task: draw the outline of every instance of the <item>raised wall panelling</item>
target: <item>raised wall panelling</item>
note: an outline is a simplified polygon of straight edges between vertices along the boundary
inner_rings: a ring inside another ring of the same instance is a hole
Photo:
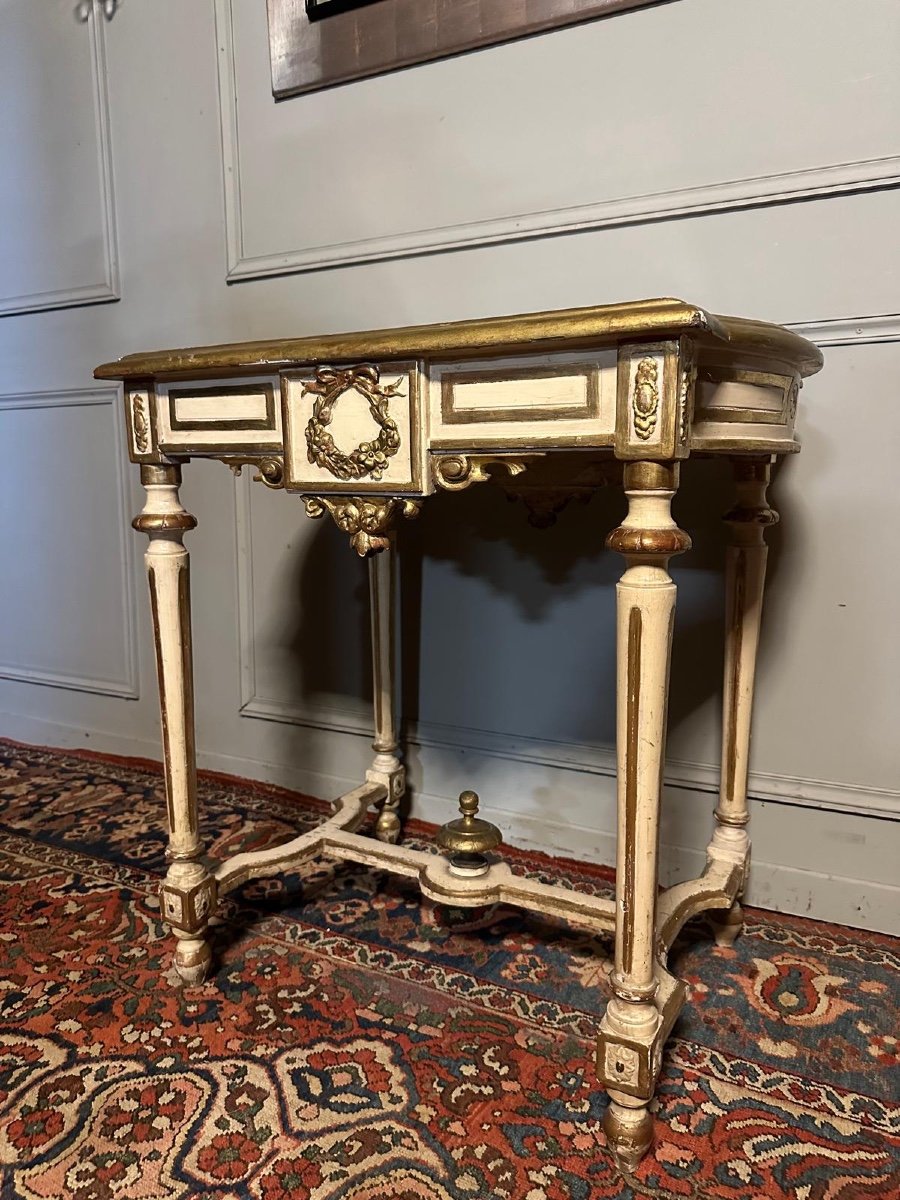
[[[733,85],[733,25],[722,21],[716,0],[668,4],[377,79],[367,80],[272,106],[266,16],[263,7],[216,0],[227,245],[227,277],[231,281],[584,230],[608,228],[897,186],[900,169],[892,114],[900,103],[890,34],[876,22],[889,17],[885,6],[849,27],[844,5],[823,6],[808,0],[777,8],[780,42],[773,46],[766,14],[745,30],[745,56],[766,64],[766,86],[755,90],[752,107]],[[617,115],[627,94],[629,146],[667,146],[666,157],[645,152],[622,154],[622,119]],[[353,164],[353,187],[332,187],[335,162]],[[589,106],[560,107],[561,95],[590,94]],[[500,148],[502,186],[485,187]],[[698,139],[685,113],[704,113],[703,137]],[[272,161],[282,163],[279,188],[270,186]],[[776,123],[780,131],[777,162],[769,132]],[[818,149],[824,127],[829,129],[827,153]],[[654,86],[635,87],[635,70]],[[617,286],[606,278],[604,295]]]
[[[118,389],[98,388],[0,396],[0,533],[3,561],[8,564],[4,590],[4,618],[0,625],[0,677],[130,700],[138,697],[138,679],[134,579],[134,538],[130,528],[131,506],[128,475],[117,464],[125,440]],[[28,492],[36,462],[52,477],[53,489],[30,489],[26,522],[16,498]]]
[[[6,0],[0,9],[0,163],[7,164],[0,187],[0,316],[114,300],[119,298],[118,257],[110,139],[104,19],[98,9],[86,23],[77,22],[73,5],[64,0]]]
[[[900,341],[900,313],[884,313],[884,314],[791,323],[788,327],[813,341],[821,347],[861,345]]]
[[[254,482],[247,471],[235,479],[236,557],[241,716],[336,732],[371,737],[371,704],[352,698],[365,687],[356,670],[368,647],[358,632],[364,607],[354,588],[360,577],[359,565],[340,552],[346,548],[334,538],[326,538],[332,550],[328,564],[331,575],[336,568],[346,586],[337,588],[324,604],[318,602],[321,588],[309,589],[290,581],[290,590],[281,585],[284,561],[279,548],[299,541],[305,558],[312,554],[315,538],[321,543],[323,530],[299,516],[299,500],[289,504]],[[295,595],[299,595],[304,618],[318,631],[314,652],[299,659],[290,656],[290,650],[271,631],[290,627],[296,618]],[[319,670],[320,652],[327,665]]]

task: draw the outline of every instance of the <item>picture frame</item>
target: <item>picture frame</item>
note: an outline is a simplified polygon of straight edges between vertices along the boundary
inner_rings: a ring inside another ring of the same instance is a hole
[[[276,100],[400,69],[657,3],[659,0],[526,0],[372,0],[267,0],[272,86]]]
[[[379,2],[376,0],[305,0],[305,4],[307,15],[310,21],[315,21],[370,4]]]

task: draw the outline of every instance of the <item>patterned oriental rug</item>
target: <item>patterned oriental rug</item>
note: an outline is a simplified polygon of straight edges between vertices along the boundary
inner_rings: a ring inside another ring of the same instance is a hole
[[[316,862],[297,876],[254,883],[229,897],[216,931],[217,972],[205,985],[176,988],[155,890],[164,868],[164,803],[159,770],[151,764],[0,744],[0,1196],[5,1200],[244,1200],[639,1200],[762,1200],[887,1200],[900,1196],[899,1014],[900,943],[887,937],[751,910],[746,931],[731,951],[714,947],[703,925],[688,926],[672,961],[691,991],[666,1057],[658,1098],[655,1147],[629,1182],[611,1171],[600,1126],[605,1098],[595,1084],[591,1040],[608,991],[609,945],[557,923],[503,908],[462,925],[459,914],[435,911],[412,886],[366,869]],[[216,857],[276,843],[320,818],[326,805],[255,784],[208,775],[201,784],[206,837]],[[597,892],[610,890],[608,870],[509,850],[513,869]],[[431,830],[413,821],[406,836],[423,845]]]

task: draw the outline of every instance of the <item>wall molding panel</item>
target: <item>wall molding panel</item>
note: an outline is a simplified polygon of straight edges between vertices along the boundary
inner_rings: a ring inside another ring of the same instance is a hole
[[[278,721],[334,732],[373,736],[366,722],[367,710],[351,705],[325,704],[284,706],[281,702],[264,698],[258,693],[255,648],[255,602],[253,582],[253,559],[250,511],[252,480],[251,469],[246,467],[241,476],[235,478],[236,585],[238,622],[238,643],[240,670],[240,694],[239,711],[242,716]]]
[[[616,756],[614,747],[584,743],[563,743],[454,726],[420,723],[409,726],[405,741],[422,749],[443,748],[469,755],[616,778]],[[751,798],[831,811],[900,820],[900,791],[883,790],[829,781],[751,771],[749,787]],[[298,706],[252,694],[241,704],[241,716],[372,738],[371,720],[363,710]],[[665,785],[716,794],[719,786],[719,768],[713,764],[667,761]]]
[[[813,341],[821,347],[855,345],[894,342],[900,341],[900,314],[883,314],[853,317],[794,323],[787,326]]]
[[[73,14],[72,21],[77,31],[90,38],[98,176],[100,188],[103,253],[102,279],[71,287],[54,290],[0,295],[0,317],[120,300],[119,264],[110,126],[110,115],[106,55],[105,22],[97,9],[83,26],[77,25]]]
[[[898,187],[900,183],[900,155],[825,164],[814,168],[718,181],[694,187],[608,198],[544,211],[513,213],[501,218],[404,231],[392,235],[318,245],[286,247],[275,253],[251,256],[245,252],[239,119],[232,0],[217,0],[215,8],[219,62],[218,74],[223,165],[228,282],[324,269],[479,246],[495,245],[538,237],[713,214],[735,209],[770,206],[795,201]]]
[[[107,387],[53,391],[0,394],[0,417],[4,412],[75,407],[109,407],[113,429],[117,506],[121,595],[124,628],[123,669],[120,678],[106,678],[52,671],[22,663],[0,663],[0,678],[42,686],[85,692],[121,699],[135,700],[139,698],[139,657],[134,576],[134,539],[131,535],[130,522],[131,502],[125,456],[120,450],[126,443],[119,389]]]
[[[235,480],[237,590],[239,621],[240,693],[239,713],[245,717],[372,739],[372,715],[366,704],[296,704],[263,695],[258,690],[255,655],[255,606],[250,512],[251,480],[248,474]],[[423,749],[443,749],[490,759],[616,778],[616,747],[609,745],[552,741],[531,737],[435,723],[417,723],[407,726],[405,742]],[[749,787],[752,798],[825,810],[900,820],[900,791],[862,787],[841,782],[751,771]],[[719,766],[714,764],[668,760],[664,782],[669,786],[716,794],[719,787]]]

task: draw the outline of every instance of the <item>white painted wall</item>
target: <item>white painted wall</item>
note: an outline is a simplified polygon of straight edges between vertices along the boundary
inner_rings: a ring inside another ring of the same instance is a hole
[[[270,94],[264,4],[240,0],[126,0],[112,22],[76,23],[71,0],[0,0],[0,310],[0,499],[0,552],[6,565],[0,620],[0,732],[27,740],[159,757],[156,688],[139,546],[127,523],[140,506],[135,469],[125,469],[116,393],[91,381],[94,364],[136,349],[430,321],[673,294],[721,311],[793,323],[826,347],[826,368],[801,394],[802,455],[782,468],[772,492],[784,519],[774,534],[753,757],[753,903],[881,929],[900,930],[898,536],[900,313],[896,228],[900,219],[900,7],[891,0],[757,0],[683,0],[275,105]],[[474,785],[511,842],[611,862],[614,821],[612,616],[618,560],[600,549],[623,506],[613,492],[566,511],[553,531],[538,533],[498,491],[437,496],[405,534],[407,716],[416,814],[444,821],[460,788]],[[202,765],[288,783],[327,797],[358,781],[368,759],[365,570],[330,524],[308,522],[299,504],[202,462],[185,469],[184,500],[201,524],[187,540],[193,555],[198,739]],[[722,545],[718,514],[729,502],[721,466],[697,461],[687,467],[676,510],[696,549],[673,564],[679,592],[663,854],[669,879],[697,868],[708,836],[718,749]]]

